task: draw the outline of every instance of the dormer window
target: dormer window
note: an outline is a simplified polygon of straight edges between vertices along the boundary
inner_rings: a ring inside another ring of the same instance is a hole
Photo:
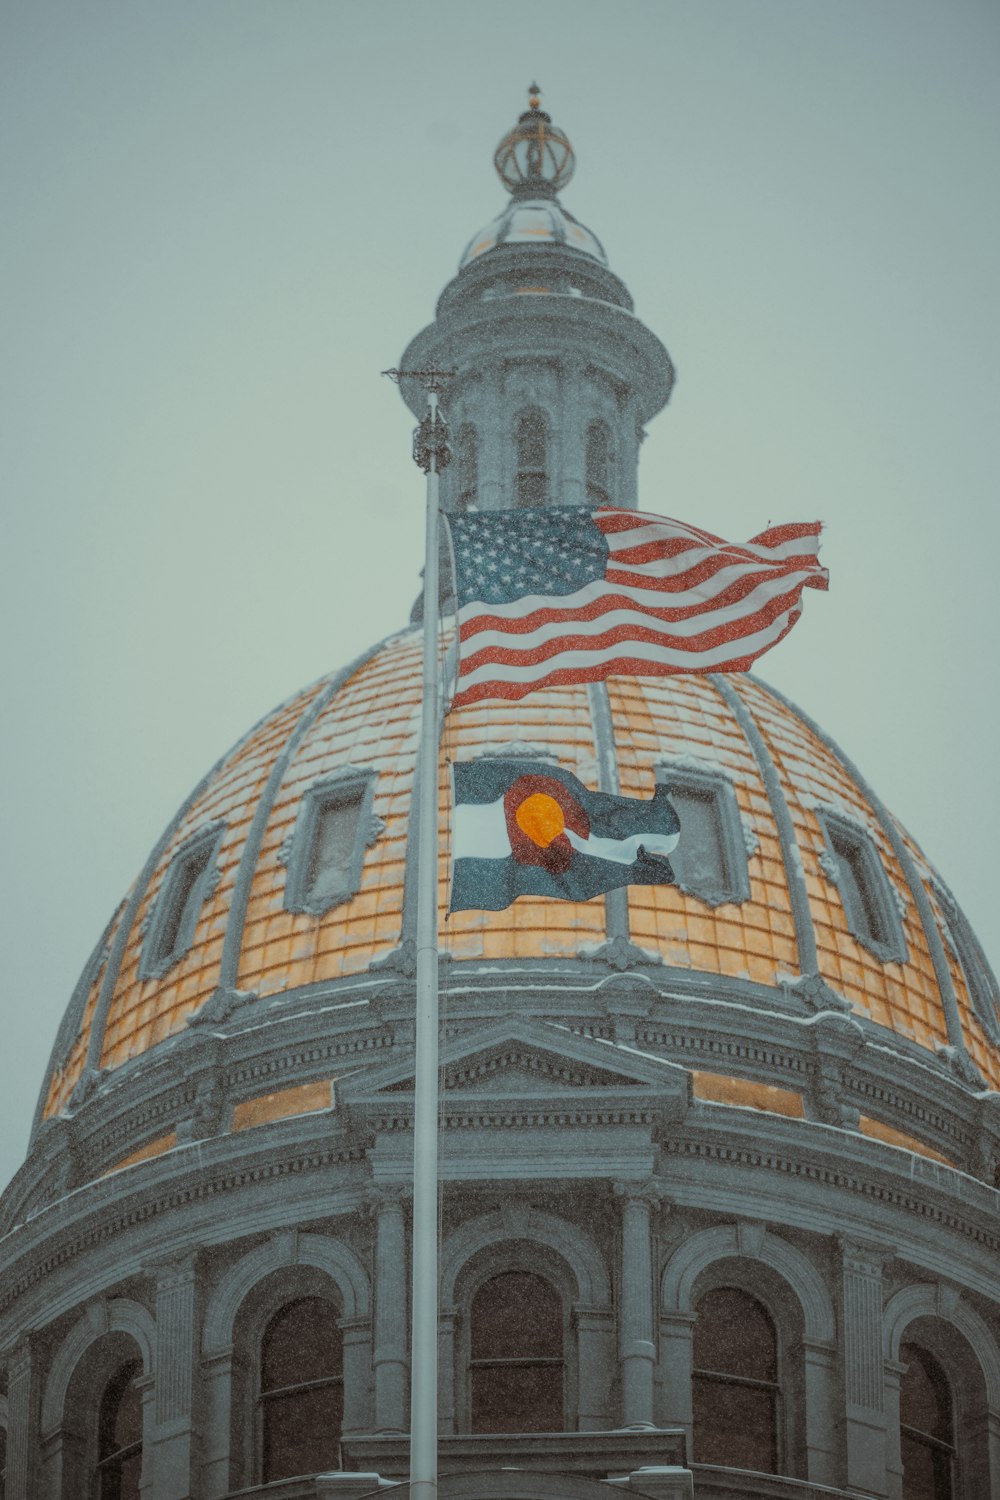
[[[515,502],[518,507],[540,506],[546,503],[548,491],[547,456],[548,440],[547,424],[543,413],[537,407],[521,413],[517,419],[516,434],[516,469]]]
[[[586,437],[586,488],[588,503],[594,506],[608,505],[610,501],[611,445],[610,429],[603,421],[594,421],[588,425]]]
[[[318,915],[354,896],[360,887],[364,850],[381,828],[372,814],[375,775],[372,771],[351,769],[315,784],[303,798],[289,853],[285,907]]]
[[[478,435],[475,427],[470,424],[463,424],[459,429],[456,446],[457,452],[457,504],[459,510],[465,510],[477,503],[478,491]]]
[[[739,809],[733,787],[726,778],[708,768],[678,767],[667,765],[657,769],[657,780],[667,785],[670,799],[680,820],[680,838],[670,860],[679,888],[713,906],[731,902],[742,902],[750,896],[746,846]]]
[[[213,878],[213,864],[223,832],[223,825],[215,825],[195,835],[178,851],[165,875],[155,901],[143,948],[140,977],[147,978],[161,977],[192,945],[199,915]]]
[[[888,878],[870,837],[860,826],[828,809],[822,809],[818,815],[827,840],[827,851],[820,864],[838,887],[848,927],[855,938],[883,962],[904,960],[906,955],[905,941],[899,916]]]

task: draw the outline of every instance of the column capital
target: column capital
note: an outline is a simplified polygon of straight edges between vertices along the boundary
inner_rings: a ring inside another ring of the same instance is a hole
[[[836,1239],[841,1252],[842,1263],[844,1271],[857,1275],[880,1277],[885,1266],[896,1254],[895,1250],[889,1245],[875,1241],[864,1240],[844,1234],[837,1234]]]
[[[149,1261],[144,1267],[145,1272],[155,1277],[157,1296],[193,1284],[197,1276],[197,1249],[177,1256]]]
[[[381,1213],[394,1211],[402,1213],[409,1207],[412,1199],[412,1183],[394,1182],[370,1183],[365,1192],[364,1207],[369,1216],[377,1218]]]
[[[623,1206],[633,1203],[644,1205],[651,1209],[669,1206],[669,1196],[665,1187],[657,1178],[617,1180],[613,1182],[613,1191],[616,1196],[622,1198]]]
[[[35,1350],[36,1336],[30,1332],[25,1334],[12,1346],[6,1354],[9,1384],[14,1384],[26,1377],[31,1371]]]

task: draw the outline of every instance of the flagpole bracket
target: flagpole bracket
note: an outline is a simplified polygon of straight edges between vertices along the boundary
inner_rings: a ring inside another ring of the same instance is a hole
[[[438,411],[433,416],[426,414],[413,433],[413,460],[427,474],[434,468],[436,472],[441,472],[451,461],[451,452],[448,446],[448,425]]]

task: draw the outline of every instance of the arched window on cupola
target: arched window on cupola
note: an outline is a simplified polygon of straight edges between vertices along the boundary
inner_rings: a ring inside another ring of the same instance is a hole
[[[900,1361],[907,1366],[900,1385],[900,1430],[904,1493],[907,1500],[953,1500],[955,1456],[953,1402],[948,1380],[940,1364],[929,1351],[916,1344],[904,1343],[900,1348]]]
[[[598,420],[588,424],[586,436],[586,492],[589,505],[596,506],[610,504],[611,488],[611,434],[606,422]]]
[[[142,1370],[141,1361],[131,1361],[118,1369],[105,1386],[100,1403],[98,1422],[97,1500],[138,1500],[142,1462],[142,1401],[137,1382]]]
[[[547,1280],[537,1274],[510,1270],[484,1281],[473,1297],[470,1312],[470,1398],[472,1431],[520,1433],[562,1431],[565,1425],[564,1406],[565,1367],[563,1305],[559,1293]]]
[[[693,1337],[693,1460],[700,1464],[714,1464],[766,1473],[779,1473],[779,1428],[781,1419],[776,1328],[770,1316],[758,1300],[736,1287],[719,1287],[706,1293],[698,1302]]]
[[[479,443],[477,429],[471,424],[463,424],[459,429],[457,437],[456,452],[457,509],[463,511],[476,504],[478,497],[478,473]]]
[[[548,429],[544,413],[535,407],[518,414],[516,425],[516,461],[515,504],[519,507],[541,506],[546,503],[548,496]]]
[[[343,1416],[343,1344],[337,1308],[323,1297],[303,1297],[282,1307],[267,1323],[261,1345],[259,1400],[261,1480],[265,1485],[280,1479],[340,1469],[339,1443]]]

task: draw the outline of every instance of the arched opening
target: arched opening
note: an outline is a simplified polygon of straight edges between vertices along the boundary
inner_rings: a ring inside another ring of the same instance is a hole
[[[472,1431],[477,1432],[531,1432],[562,1431],[565,1424],[565,1391],[564,1322],[562,1300],[555,1288],[540,1275],[523,1271],[507,1271],[484,1281],[472,1298],[469,1380]]]
[[[900,1348],[900,1359],[907,1367],[900,1384],[900,1432],[904,1493],[906,1500],[953,1500],[955,1457],[953,1401],[948,1380],[940,1363],[928,1350],[915,1343],[903,1343]]]
[[[693,1457],[697,1463],[722,1465],[768,1473],[779,1473],[779,1431],[781,1415],[776,1329],[770,1315],[758,1300],[736,1287],[721,1286],[707,1292],[698,1302],[693,1337]]]
[[[280,1308],[266,1325],[261,1344],[259,1403],[261,1443],[261,1479],[264,1484],[280,1479],[340,1468],[340,1439],[343,1416],[343,1342],[336,1308],[323,1297],[303,1297]]]
[[[464,511],[478,502],[478,435],[475,427],[470,424],[463,424],[459,429],[456,446],[457,472],[457,508]]]
[[[516,467],[515,502],[518,507],[540,506],[546,504],[548,489],[547,454],[548,442],[547,425],[543,413],[536,407],[519,414],[516,427]]]
[[[142,1461],[142,1403],[138,1383],[142,1370],[141,1361],[130,1361],[117,1370],[104,1388],[98,1413],[97,1456],[97,1500],[139,1500]]]
[[[611,437],[609,427],[602,421],[593,421],[587,426],[586,441],[586,490],[588,502],[595,506],[610,504],[611,478]]]

